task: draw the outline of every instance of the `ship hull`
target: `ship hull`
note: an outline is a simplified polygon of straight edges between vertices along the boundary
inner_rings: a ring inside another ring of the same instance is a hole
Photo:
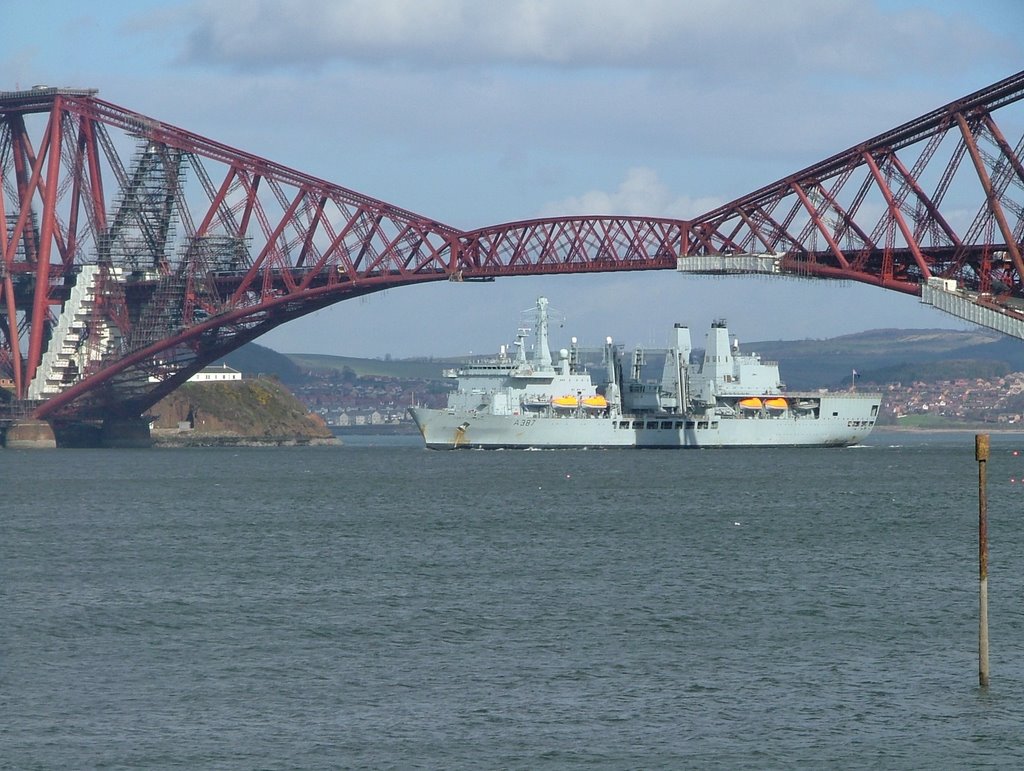
[[[814,416],[790,412],[779,415],[716,416],[712,417],[651,413],[642,415],[594,416],[580,414],[560,416],[496,415],[439,409],[411,408],[410,412],[429,449],[493,449],[644,448],[683,449],[757,447],[843,447],[857,444],[867,437],[874,424],[880,401],[877,396],[854,394],[814,395],[821,403]]]

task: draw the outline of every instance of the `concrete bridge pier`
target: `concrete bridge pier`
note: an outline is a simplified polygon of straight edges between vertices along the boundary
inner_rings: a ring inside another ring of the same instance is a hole
[[[51,423],[47,421],[27,418],[13,421],[4,429],[0,429],[0,446],[11,449],[98,448],[147,448],[152,446],[149,423],[146,419],[139,417],[108,419],[99,424],[91,422],[61,422]]]
[[[149,421],[141,417],[134,418],[108,418],[103,421],[100,433],[100,446],[107,448],[147,448],[152,446],[152,440],[150,432]]]
[[[52,427],[48,422],[42,420],[25,419],[15,421],[6,429],[3,444],[7,449],[55,449],[57,445],[56,437]]]

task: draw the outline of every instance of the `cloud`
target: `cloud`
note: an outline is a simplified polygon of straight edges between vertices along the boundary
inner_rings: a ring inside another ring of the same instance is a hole
[[[542,207],[540,216],[611,215],[644,216],[676,218],[692,218],[725,202],[713,197],[696,198],[673,194],[654,169],[637,167],[628,170],[624,179],[614,192],[591,190],[579,195],[548,203]]]
[[[707,0],[697,3],[671,0],[561,0],[263,0],[200,0],[193,6],[185,60],[244,68],[322,68],[337,63],[447,68],[463,65],[643,69],[682,71],[707,79],[742,77],[759,81],[767,72],[816,77],[838,72],[887,77],[894,71],[953,71],[983,49],[991,56],[1021,52],[1019,44],[991,36],[967,14],[942,13],[926,8],[886,11],[864,0],[792,0],[767,4],[760,0]]]
[[[559,199],[590,208],[582,190],[610,191],[607,169],[649,168],[697,193],[729,199],[853,145],[1005,75],[997,63],[1024,59],[1020,43],[944,6],[887,8],[864,0],[790,0],[767,4],[760,0],[557,0],[197,0],[167,25],[167,37],[180,41],[181,105],[210,104],[207,115],[221,115],[228,128],[210,125],[211,135],[420,210],[466,226],[533,214],[540,202]],[[424,191],[410,195],[396,189],[396,174]],[[459,190],[475,188],[472,202],[458,201]],[[513,190],[525,202],[508,205]],[[295,137],[281,150],[280,136]]]

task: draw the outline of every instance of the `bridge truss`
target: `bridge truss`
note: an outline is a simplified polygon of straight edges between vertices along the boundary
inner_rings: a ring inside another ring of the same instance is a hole
[[[858,281],[913,294],[936,292],[1024,327],[1024,199],[1023,136],[1012,145],[994,117],[1024,97],[1023,72],[692,220],[604,216],[543,219],[464,231],[105,102],[88,90],[45,88],[0,94],[0,324],[0,374],[12,395],[1,406],[9,413],[54,420],[136,417],[207,364],[280,324],[341,300],[396,286],[439,280],[483,280],[516,275],[666,269],[703,273],[772,273]],[[1012,117],[1008,126],[1021,135],[1019,118]]]
[[[776,272],[820,278],[850,279],[912,294],[921,294],[921,287],[934,277],[954,282],[958,288],[992,296],[993,303],[1011,312],[1024,296],[1024,263],[1021,244],[1024,227],[1024,125],[1018,113],[1010,123],[1019,136],[1012,145],[995,119],[996,112],[1024,98],[1024,73],[1020,73],[929,113],[694,219],[688,255],[735,255],[755,253],[777,256]],[[696,270],[702,260],[691,262]],[[687,259],[679,267],[688,269]]]

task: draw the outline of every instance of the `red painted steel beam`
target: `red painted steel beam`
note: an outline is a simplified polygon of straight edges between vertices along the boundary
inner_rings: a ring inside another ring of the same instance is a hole
[[[503,276],[575,272],[605,272],[627,270],[673,269],[689,236],[689,222],[680,220],[633,217],[562,217],[509,223],[467,232],[463,236],[457,264],[458,271],[464,278],[495,278]]]
[[[895,155],[890,158],[891,164],[901,175],[904,182],[915,194],[916,198],[927,210],[931,222],[939,227],[948,239],[957,246],[961,245],[960,237],[941,214],[933,199],[925,193],[918,182],[915,175],[905,167],[900,159]]]
[[[962,113],[957,113],[956,119],[965,141],[971,158],[986,195],[986,202],[998,225],[1019,276],[1024,278],[1024,264],[1019,247],[1015,240],[1013,232],[1008,223],[1002,206],[994,191],[989,173],[981,157],[974,134],[968,125]]]
[[[1015,295],[1024,300],[1024,266],[1016,263],[1020,250],[1020,199],[1003,202],[999,195],[1019,194],[1022,166],[1018,151],[1011,150],[992,118],[993,111],[1024,99],[1024,72],[1010,77],[695,218],[691,232],[696,236],[688,246],[687,254],[728,254],[760,249],[781,254],[789,270],[804,275],[829,275],[873,284],[889,282],[889,264],[901,291],[935,273],[957,277],[970,288],[989,280],[980,274],[986,254],[1006,250],[1015,266]],[[941,213],[940,205],[959,169],[962,154],[970,153],[986,203],[967,242]],[[921,182],[940,144],[961,138],[963,142],[954,149],[932,195],[928,195]],[[864,203],[868,194],[882,198],[886,210],[872,228],[864,227]],[[995,161],[982,153],[970,125],[988,126],[988,137],[997,147]],[[839,199],[854,182],[849,177],[859,166],[867,174],[848,203]],[[1002,238],[994,241],[980,235],[990,213]],[[998,190],[988,179],[999,163],[1004,179]],[[899,157],[902,153],[920,152],[911,170]],[[1005,169],[1014,170],[1017,188],[1006,187]],[[782,219],[772,215],[789,200],[795,201]],[[828,248],[819,250],[813,243],[814,234],[824,238]],[[1011,208],[1019,214],[1016,228],[1005,215]],[[850,235],[858,245],[854,251],[840,243]],[[896,231],[905,243],[905,249],[889,242]],[[948,256],[947,244],[955,247],[955,257]]]
[[[82,397],[98,390],[117,378],[177,347],[191,345],[209,333],[230,325],[244,324],[295,302],[295,298],[282,295],[265,301],[256,307],[242,308],[188,327],[175,334],[129,354],[43,403],[35,409],[33,416],[38,419],[47,419],[61,416],[67,407]],[[389,276],[366,279],[359,285],[316,287],[304,293],[303,306],[282,314],[275,323],[261,332],[339,301],[402,285]],[[248,337],[239,343],[213,349],[205,356],[199,357],[175,379],[175,387],[192,374],[252,338]],[[162,388],[160,383],[154,383],[143,400],[139,402],[139,410],[146,409],[172,390]],[[75,417],[99,417],[102,415],[78,412]],[[431,281],[447,280],[447,274],[437,274]],[[429,279],[419,276],[413,283],[420,283]]]
[[[850,271],[850,265],[843,252],[842,248],[836,240],[830,229],[825,226],[817,206],[811,202],[798,181],[792,181],[789,186],[796,194],[802,203],[815,227],[823,236],[844,271]]]
[[[38,187],[43,160],[48,160],[47,167],[45,189],[41,191],[43,195],[43,214],[41,226],[39,252],[36,262],[34,295],[32,309],[33,326],[30,335],[25,380],[32,380],[42,354],[42,347],[45,324],[39,322],[49,317],[49,285],[51,249],[54,239],[56,212],[56,196],[61,148],[61,120],[60,97],[57,97],[50,119],[50,123],[45,142],[38,157],[33,179]]]
[[[406,210],[258,156],[244,152],[178,127],[141,115],[94,97],[73,97],[63,97],[67,110],[131,133],[137,133],[159,143],[235,167],[245,169],[257,176],[275,179],[296,187],[308,186],[332,190],[351,201],[384,209],[397,218],[429,221],[442,230],[454,229]]]
[[[883,176],[875,160],[870,153],[865,153],[863,158],[887,204],[890,216],[899,228],[910,249],[916,263],[924,278],[930,277],[930,272],[925,259],[921,252],[921,248],[902,215],[893,193]]]
[[[0,361],[6,361],[10,367],[16,396],[23,394],[22,364],[17,317],[17,304],[14,292],[14,282],[12,272],[13,261],[16,248],[16,242],[13,234],[8,239],[7,216],[7,205],[5,187],[0,178],[0,220],[4,225],[0,233],[0,265],[2,265],[2,297],[7,323],[3,327],[4,334],[3,345],[0,349]]]
[[[402,283],[422,273],[422,280],[434,280],[455,260],[448,254],[458,243],[459,230],[369,197],[83,95],[49,93],[10,98],[0,93],[0,131],[5,127],[13,150],[13,179],[19,192],[15,228],[4,227],[4,308],[7,312],[6,338],[19,395],[23,398],[40,360],[53,292],[66,277],[53,274],[50,250],[57,249],[66,268],[79,249],[78,222],[90,223],[94,250],[80,261],[96,260],[97,237],[129,220],[121,216],[109,224],[102,193],[103,175],[116,177],[122,198],[131,194],[132,172],[126,172],[104,132],[111,127],[142,137],[151,147],[176,148],[187,154],[209,193],[209,207],[200,206],[169,188],[188,239],[228,237],[240,240],[255,237],[255,260],[245,260],[243,282],[233,281],[233,291],[224,297],[203,289],[212,285],[206,267],[190,264],[188,255],[172,255],[169,266],[152,265],[162,273],[144,296],[125,285],[134,295],[161,298],[161,286],[179,274],[187,289],[181,301],[186,334],[195,308],[202,308],[217,320],[197,326],[229,330],[237,318],[256,317],[286,303],[319,303],[318,273],[326,273],[328,287],[340,297]],[[147,312],[134,306],[123,296],[106,299],[109,316],[117,320],[127,342],[127,354],[85,374],[84,383],[113,378],[139,350],[161,351],[169,346],[148,344],[138,329]],[[61,154],[58,127],[78,125],[71,168],[65,168],[72,192],[62,205],[69,210],[66,230],[56,216]],[[23,117],[43,112],[50,120],[37,155],[33,152]],[[20,301],[29,324],[29,352],[22,366],[16,326]],[[30,303],[18,299],[18,275],[34,270],[34,292]],[[200,164],[211,159],[225,169],[222,180],[214,185]],[[32,212],[44,213],[39,235],[30,227]],[[14,255],[20,249],[30,261],[16,265]],[[186,335],[168,334],[167,339],[191,339]]]

